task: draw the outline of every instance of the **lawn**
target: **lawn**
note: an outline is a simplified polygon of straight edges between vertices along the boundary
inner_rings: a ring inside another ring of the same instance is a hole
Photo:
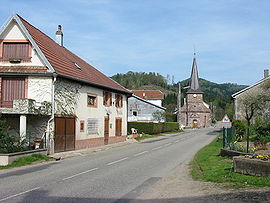
[[[241,174],[233,172],[232,167],[232,159],[227,157],[223,157],[219,156],[220,148],[222,148],[222,142],[216,139],[211,143],[199,151],[195,156],[191,163],[192,167],[192,175],[194,179],[222,183],[232,183],[228,185],[239,188],[254,186],[259,187],[270,186],[270,178],[262,177],[258,177]]]
[[[151,135],[147,134],[143,134],[142,137],[136,137],[135,139],[138,141],[146,139],[151,138],[162,136],[165,136],[167,134],[174,134],[179,133],[184,131],[182,130],[176,130],[178,131],[166,132],[158,134],[153,134]]]
[[[13,162],[10,164],[6,166],[0,166],[0,169],[6,169],[11,168],[18,167],[26,165],[32,164],[39,161],[49,161],[53,159],[45,155],[41,154],[34,154],[34,155],[22,157],[17,159]]]

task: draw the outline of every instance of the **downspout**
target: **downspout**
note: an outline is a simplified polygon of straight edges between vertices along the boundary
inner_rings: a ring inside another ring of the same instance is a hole
[[[54,152],[54,136],[50,133],[52,132],[50,131],[54,132],[54,128],[53,126],[52,131],[50,128],[50,123],[54,120],[55,114],[55,84],[57,76],[57,74],[55,73],[53,73],[53,78],[51,90],[51,100],[52,108],[51,117],[48,121],[47,125],[48,139],[48,152],[49,154],[53,154]]]

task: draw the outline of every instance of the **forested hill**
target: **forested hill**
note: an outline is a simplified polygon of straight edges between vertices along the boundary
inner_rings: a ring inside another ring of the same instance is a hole
[[[162,105],[166,107],[168,112],[173,112],[176,108],[177,101],[178,83],[174,81],[174,76],[167,75],[166,77],[154,72],[144,73],[146,72],[132,72],[130,71],[125,74],[117,74],[111,77],[113,79],[123,86],[130,90],[139,89],[158,89],[165,93],[165,98]],[[220,120],[222,116],[226,113],[232,118],[232,104],[231,95],[236,92],[248,86],[243,85],[239,85],[230,83],[218,84],[204,79],[200,79],[200,83],[201,87],[204,92],[204,100],[209,104],[213,106],[214,111],[216,119]],[[187,80],[180,81],[181,87],[185,87],[189,85],[189,79],[185,79]],[[182,89],[183,95],[184,96],[187,89]]]

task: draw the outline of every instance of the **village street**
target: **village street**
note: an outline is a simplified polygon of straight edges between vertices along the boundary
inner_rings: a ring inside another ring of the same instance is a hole
[[[0,202],[58,202],[67,201],[90,202],[105,202],[126,201],[129,199],[134,199],[142,194],[146,191],[154,184],[182,163],[191,159],[197,151],[205,145],[211,142],[217,135],[217,129],[213,128],[193,130],[183,133],[165,136],[146,140],[142,142],[124,145],[95,153],[87,154],[47,164],[40,164],[35,166],[18,169],[4,170],[0,171]]]

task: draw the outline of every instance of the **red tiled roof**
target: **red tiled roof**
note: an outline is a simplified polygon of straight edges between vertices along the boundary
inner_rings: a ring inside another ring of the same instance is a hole
[[[149,100],[160,100],[164,99],[164,94],[159,90],[132,90],[133,93],[137,96],[144,99]]]
[[[33,66],[0,66],[0,72],[45,72],[49,69],[46,67],[41,67],[37,66],[39,67]]]
[[[91,84],[108,88],[123,92],[130,94],[130,92],[126,89],[105,75],[73,53],[67,49],[61,46],[45,34],[30,24],[20,16],[19,17],[21,21],[33,39],[37,44],[45,56],[56,72],[58,74],[73,79],[81,80]],[[76,67],[75,63],[81,68],[80,69]]]

